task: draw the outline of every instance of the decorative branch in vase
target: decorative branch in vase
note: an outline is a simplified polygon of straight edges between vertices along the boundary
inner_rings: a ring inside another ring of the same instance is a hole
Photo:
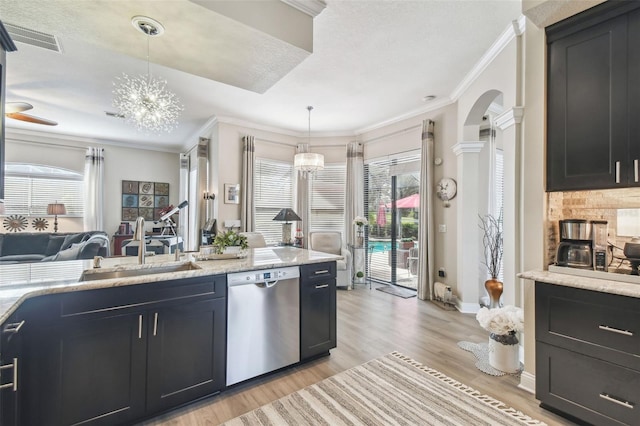
[[[479,225],[483,232],[483,241],[485,260],[485,265],[487,268],[487,272],[490,279],[485,281],[485,287],[490,297],[490,303],[489,308],[500,308],[500,300],[503,290],[503,283],[498,280],[502,266],[503,250],[503,222],[502,215],[496,217],[490,214],[484,216],[480,216],[480,223]]]

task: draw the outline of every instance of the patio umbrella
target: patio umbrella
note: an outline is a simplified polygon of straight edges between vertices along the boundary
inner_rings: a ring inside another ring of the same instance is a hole
[[[385,226],[387,221],[386,220],[386,212],[385,205],[381,203],[379,206],[377,214],[376,222],[378,226]]]
[[[396,201],[396,208],[419,208],[420,203],[420,199],[419,194],[414,194],[403,198]]]

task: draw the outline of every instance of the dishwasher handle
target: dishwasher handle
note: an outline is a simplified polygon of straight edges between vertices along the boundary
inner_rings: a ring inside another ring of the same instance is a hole
[[[273,280],[275,281],[267,281],[256,283],[255,284],[257,287],[262,288],[270,288],[274,286],[278,283],[278,280]]]

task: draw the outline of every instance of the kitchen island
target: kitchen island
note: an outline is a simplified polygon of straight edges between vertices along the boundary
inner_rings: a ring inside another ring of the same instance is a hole
[[[0,354],[4,368],[0,377],[1,424],[129,424],[224,390],[228,342],[249,336],[228,336],[227,317],[228,302],[227,274],[248,271],[263,271],[265,279],[271,272],[293,267],[300,272],[299,299],[300,362],[327,354],[335,345],[335,263],[339,256],[289,247],[251,249],[245,258],[201,261],[188,254],[176,263],[172,254],[148,257],[146,265],[137,265],[137,258],[104,258],[101,269],[92,269],[92,261],[57,262],[53,270],[37,265],[3,265],[0,270],[0,316],[2,331]],[[268,289],[274,283],[265,281],[263,288]],[[264,308],[267,312],[270,304],[267,296]],[[288,325],[273,323],[274,328]]]
[[[640,387],[640,283],[638,277],[611,273],[564,268],[550,267],[550,271],[531,271],[519,274],[519,277],[535,281],[536,397],[541,401],[541,406],[555,412],[593,424],[640,424],[640,414],[637,409],[640,403],[638,391]]]

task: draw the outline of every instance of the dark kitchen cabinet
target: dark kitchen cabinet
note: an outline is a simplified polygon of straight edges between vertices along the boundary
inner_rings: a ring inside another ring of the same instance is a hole
[[[152,412],[158,412],[218,391],[224,387],[225,379],[225,349],[226,335],[226,300],[221,298],[192,303],[185,303],[160,309],[151,314],[151,328],[149,336],[147,404],[147,409]]]
[[[336,347],[336,262],[328,262],[301,266],[300,299],[300,310],[301,360],[308,359],[326,353],[331,349]]]
[[[640,157],[640,124],[638,119],[640,112],[640,37],[639,2],[606,2],[546,29],[548,49],[547,80],[547,191],[600,189],[638,186],[638,161]]]
[[[536,398],[540,400],[542,406],[592,424],[605,425],[640,424],[640,414],[637,410],[640,400],[640,299],[618,295],[536,282],[535,292],[536,384]]]
[[[158,413],[204,396],[213,394],[224,388],[225,356],[226,280],[224,276],[216,276],[168,281],[150,284],[68,293],[44,298],[48,304],[42,311],[58,313],[57,317],[42,318],[37,329],[28,335],[25,403],[20,409],[26,424],[68,425],[75,424],[108,425],[126,424]]]
[[[7,426],[20,425],[19,409],[21,400],[21,379],[20,375],[23,358],[22,349],[22,335],[25,322],[21,317],[19,312],[13,314],[4,325],[1,329],[0,342],[0,425]]]
[[[43,328],[33,335],[33,358],[26,364],[36,366],[31,384],[35,392],[28,392],[30,402],[34,405],[25,416],[29,419],[28,424],[70,425],[77,424],[111,425],[125,423],[145,414],[145,394],[147,338],[142,326],[143,314],[131,314],[110,316],[86,321],[69,321],[51,328]]]

